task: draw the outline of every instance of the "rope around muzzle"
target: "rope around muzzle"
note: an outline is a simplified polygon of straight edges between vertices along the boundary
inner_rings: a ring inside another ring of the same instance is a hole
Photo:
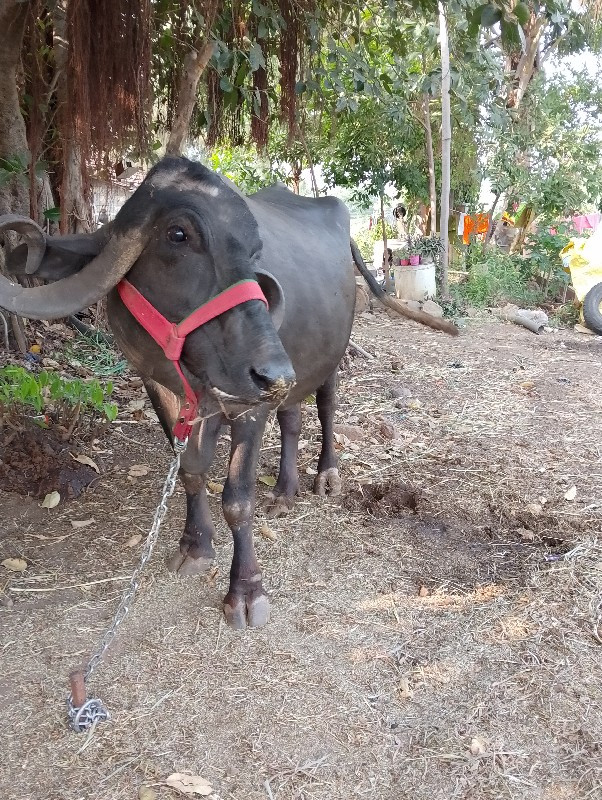
[[[132,575],[129,583],[116,610],[112,621],[97,649],[90,658],[85,668],[73,671],[70,675],[71,692],[67,700],[67,711],[70,724],[73,730],[79,733],[94,729],[98,723],[110,719],[110,714],[100,698],[86,699],[86,683],[99,666],[116,636],[118,628],[127,616],[139,585],[142,573],[151,556],[158,538],[159,531],[168,509],[167,502],[175,490],[181,457],[186,450],[188,439],[182,440],[175,438],[174,443],[175,456],[170,465],[163,487],[161,498],[156,510],[153,521],[145,542],[139,562]]]

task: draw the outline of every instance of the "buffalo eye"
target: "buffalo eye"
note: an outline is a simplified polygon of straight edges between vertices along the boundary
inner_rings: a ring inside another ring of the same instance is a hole
[[[167,231],[167,239],[171,242],[176,244],[183,243],[187,238],[185,231],[179,226],[170,226]]]

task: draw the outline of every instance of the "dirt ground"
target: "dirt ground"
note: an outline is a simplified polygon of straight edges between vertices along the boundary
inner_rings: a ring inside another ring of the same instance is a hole
[[[232,552],[231,538],[219,512],[219,493],[211,499],[218,528],[216,572],[207,578],[178,580],[163,567],[184,526],[184,494],[178,489],[135,603],[108,656],[91,681],[90,692],[104,700],[113,715],[89,736],[68,730],[65,713],[68,672],[85,661],[100,640],[140,554],[170,458],[160,427],[142,414],[120,413],[109,435],[87,453],[101,468],[100,480],[76,498],[51,510],[40,508],[40,500],[4,492],[0,558],[25,558],[25,572],[0,571],[0,796],[9,800],[176,798],[162,782],[172,772],[189,772],[207,779],[219,800],[377,800],[558,800],[602,798],[602,641],[595,636],[602,594],[602,339],[565,331],[540,335],[487,318],[469,320],[456,341],[379,313],[359,317],[352,338],[375,358],[349,357],[341,376],[338,438],[344,496],[326,502],[310,494],[319,443],[315,407],[305,407],[301,454],[302,494],[290,516],[269,522],[269,536],[261,535],[262,513],[257,514],[257,548],[272,601],[272,619],[267,628],[238,633],[223,625],[220,608]],[[273,426],[264,440],[260,476],[275,475],[278,442]],[[146,475],[128,476],[132,464],[150,467]],[[211,476],[217,484],[224,479],[222,458]]]

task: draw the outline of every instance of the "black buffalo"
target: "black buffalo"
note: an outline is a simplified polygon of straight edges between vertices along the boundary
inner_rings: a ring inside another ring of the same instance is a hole
[[[123,276],[170,321],[179,322],[213,296],[240,280],[257,279],[269,303],[269,312],[263,302],[255,299],[233,308],[187,336],[181,359],[185,376],[201,397],[201,412],[182,458],[180,475],[186,491],[187,517],[178,552],[168,562],[169,568],[184,577],[204,572],[214,559],[213,528],[205,487],[222,424],[231,427],[231,452],[228,473],[222,495],[223,513],[234,537],[234,552],[224,609],[227,623],[236,628],[263,626],[269,619],[269,603],[252,543],[256,468],[264,428],[270,411],[275,408],[281,431],[280,473],[272,494],[275,513],[292,506],[298,490],[297,450],[301,421],[300,401],[315,391],[323,439],[314,491],[322,495],[341,491],[332,436],[337,368],[349,341],[356,295],[353,260],[372,288],[385,302],[421,322],[453,334],[457,330],[447,322],[405,309],[386,296],[367,270],[353,242],[350,249],[349,217],[346,207],[334,197],[312,199],[296,196],[279,184],[245,198],[234,185],[202,166],[182,158],[166,158],[153,168],[112,222],[94,234],[48,237],[31,221],[13,217],[0,218],[0,229],[16,229],[28,242],[12,252],[8,267],[15,273],[29,273],[52,283],[28,289],[0,278],[0,306],[23,316],[46,319],[69,316],[108,295],[108,317],[117,342],[139,375],[169,439],[182,400],[182,384],[172,364],[123,304],[115,287]]]

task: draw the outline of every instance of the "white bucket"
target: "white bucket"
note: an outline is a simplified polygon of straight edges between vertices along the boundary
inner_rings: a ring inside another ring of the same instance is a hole
[[[394,277],[396,298],[407,300],[421,301],[436,297],[435,263],[427,263],[414,266],[411,265],[407,266],[396,265],[394,268]]]

